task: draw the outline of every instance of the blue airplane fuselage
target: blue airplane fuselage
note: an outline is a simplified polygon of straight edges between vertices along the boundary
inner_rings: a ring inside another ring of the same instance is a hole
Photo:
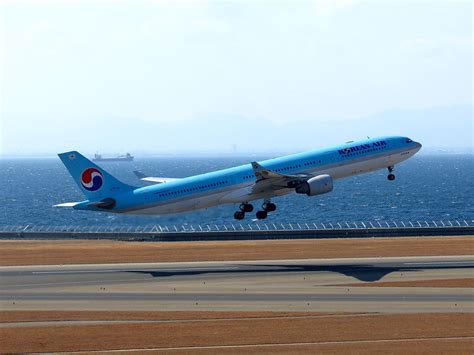
[[[170,182],[143,187],[127,189],[113,188],[103,191],[96,196],[98,200],[113,196],[114,206],[108,211],[119,213],[148,214],[160,214],[175,213],[206,208],[221,204],[234,203],[247,203],[257,199],[269,200],[274,197],[296,192],[294,188],[274,188],[258,191],[254,189],[257,177],[251,163],[240,166],[203,174],[175,180]],[[323,175],[329,175],[333,180],[391,167],[411,157],[421,148],[421,144],[417,143],[406,137],[390,136],[345,143],[341,145],[275,158],[259,162],[262,167],[278,174],[293,176],[298,174]],[[74,209],[95,210],[105,210],[93,204],[96,199],[91,198],[75,205]]]

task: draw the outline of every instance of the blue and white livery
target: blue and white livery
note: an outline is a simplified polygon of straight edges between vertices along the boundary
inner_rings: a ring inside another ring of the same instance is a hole
[[[79,210],[104,211],[119,213],[155,215],[176,213],[207,208],[222,204],[239,204],[239,209],[234,213],[234,218],[240,220],[253,210],[252,201],[263,200],[261,207],[255,214],[258,219],[265,219],[269,212],[276,211],[276,205],[271,201],[275,197],[291,193],[295,193],[313,196],[327,193],[333,190],[334,180],[386,168],[391,181],[395,179],[393,172],[395,165],[411,157],[421,149],[421,144],[406,137],[391,136],[346,143],[342,145],[300,153],[213,172],[180,179],[174,178],[151,177],[135,172],[140,179],[155,184],[144,187],[135,187],[122,183],[104,170],[75,151],[59,154],[60,158],[86,197],[85,201],[55,205],[61,207],[72,207]]]

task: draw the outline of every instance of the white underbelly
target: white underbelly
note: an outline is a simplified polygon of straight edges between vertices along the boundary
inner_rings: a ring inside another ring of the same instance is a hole
[[[195,201],[190,200],[188,201],[180,201],[169,203],[165,203],[158,205],[150,207],[146,207],[141,209],[130,211],[124,212],[128,214],[149,215],[157,215],[177,213],[182,212],[194,210],[196,205]]]
[[[217,192],[210,194],[206,195],[197,197],[191,197],[187,199],[182,199],[178,201],[171,201],[167,203],[165,202],[155,206],[143,208],[143,209],[126,212],[128,214],[154,215],[169,214],[184,212],[207,208],[215,206],[221,204],[220,199],[225,192]]]
[[[365,160],[353,161],[352,162],[348,161],[330,167],[326,169],[315,171],[314,173],[319,175],[322,174],[329,174],[335,179],[347,177],[370,172],[396,165],[397,164],[411,157],[416,152],[410,151],[404,151],[396,154],[386,155],[375,158]]]

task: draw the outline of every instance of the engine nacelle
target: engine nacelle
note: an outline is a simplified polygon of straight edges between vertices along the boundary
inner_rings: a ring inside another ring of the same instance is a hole
[[[333,180],[331,176],[327,174],[323,174],[325,175],[320,175],[312,178],[307,181],[297,185],[295,189],[296,193],[305,194],[309,196],[313,196],[327,193],[333,191]]]

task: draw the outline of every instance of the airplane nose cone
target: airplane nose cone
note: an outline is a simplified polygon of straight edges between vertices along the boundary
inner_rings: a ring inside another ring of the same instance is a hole
[[[417,142],[416,141],[415,148],[415,153],[419,151],[422,147],[422,144]]]

